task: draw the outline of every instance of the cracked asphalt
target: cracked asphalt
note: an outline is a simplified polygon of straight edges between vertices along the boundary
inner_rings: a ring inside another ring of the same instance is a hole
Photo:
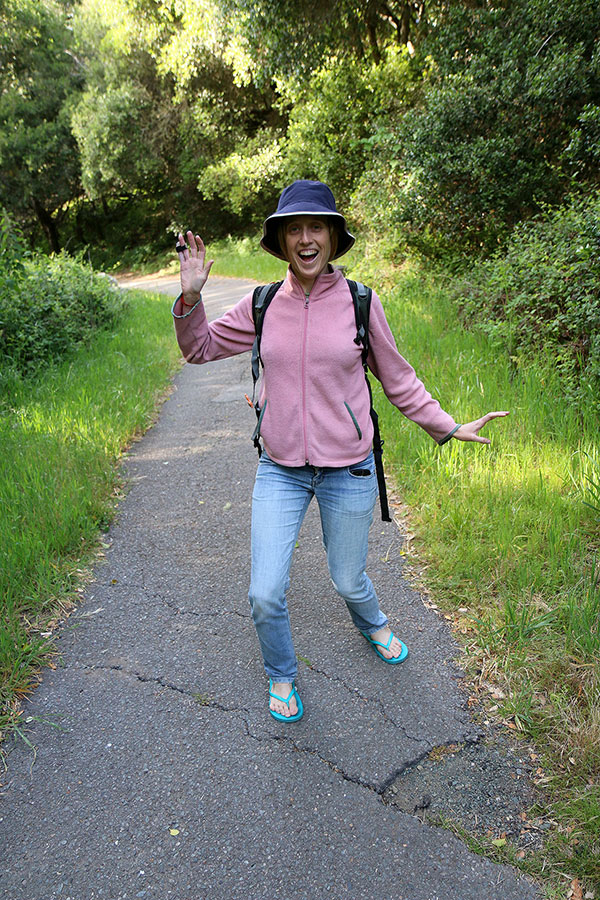
[[[250,504],[256,457],[250,439],[255,417],[243,398],[249,387],[249,359],[246,355],[200,367],[183,367],[154,427],[130,450],[124,465],[130,487],[106,540],[108,547],[82,602],[59,630],[62,665],[46,672],[25,710],[27,743],[17,737],[7,742],[7,767],[0,791],[0,897],[10,900],[124,900],[131,897],[152,900],[260,900],[308,898],[393,898],[397,900],[531,900],[541,897],[534,885],[515,871],[476,856],[449,832],[426,824],[388,800],[391,785],[439,746],[478,743],[481,735],[465,707],[453,639],[445,626],[402,576],[402,536],[397,527],[374,519],[369,569],[386,613],[412,652],[402,667],[385,666],[355,629],[327,574],[315,504],[309,509],[293,562],[289,606],[300,669],[297,683],[306,711],[300,723],[285,726],[268,716],[267,684],[248,607]],[[213,277],[204,298],[211,318],[241,297],[252,283]],[[177,282],[161,281],[162,292],[175,292]]]

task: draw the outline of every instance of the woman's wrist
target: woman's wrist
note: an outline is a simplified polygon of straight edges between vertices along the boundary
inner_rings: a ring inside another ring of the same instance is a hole
[[[188,295],[182,294],[182,304],[185,306],[190,308],[194,306],[200,301],[201,297],[201,293],[198,293],[197,296]]]

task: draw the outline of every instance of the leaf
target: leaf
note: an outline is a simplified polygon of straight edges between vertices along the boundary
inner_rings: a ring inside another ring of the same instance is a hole
[[[170,828],[169,831],[170,835],[175,836],[179,835],[179,829],[175,828]]]
[[[499,838],[492,841],[492,844],[496,847],[500,848],[505,846],[506,844],[506,839],[504,838]]]
[[[572,900],[584,900],[582,888],[578,879],[576,877],[571,884],[571,896]]]

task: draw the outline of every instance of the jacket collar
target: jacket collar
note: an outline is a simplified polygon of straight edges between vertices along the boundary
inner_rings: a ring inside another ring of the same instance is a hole
[[[328,293],[331,288],[337,287],[344,277],[341,271],[335,268],[331,271],[322,273],[316,278],[309,295],[311,301],[321,299]],[[305,299],[305,291],[289,265],[283,287],[285,292]]]

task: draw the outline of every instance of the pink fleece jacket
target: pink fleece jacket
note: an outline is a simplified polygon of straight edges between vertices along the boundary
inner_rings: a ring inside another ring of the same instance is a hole
[[[264,370],[259,399],[263,410],[260,431],[269,457],[283,466],[342,467],[363,460],[371,450],[373,433],[368,392],[361,361],[361,347],[355,343],[356,329],[352,299],[346,280],[339,270],[323,273],[316,280],[308,297],[293,273],[289,269],[285,281],[271,302],[264,319],[261,346]],[[409,364],[398,352],[380,300],[373,291],[370,314],[368,367],[383,386],[386,396],[404,415],[418,424],[439,443],[444,443],[459,426],[430,395]],[[176,336],[185,359],[191,363],[203,363],[239,354],[252,348],[255,335],[252,313],[252,293],[248,293],[236,306],[209,324],[201,300],[187,313],[179,297],[173,307]]]

